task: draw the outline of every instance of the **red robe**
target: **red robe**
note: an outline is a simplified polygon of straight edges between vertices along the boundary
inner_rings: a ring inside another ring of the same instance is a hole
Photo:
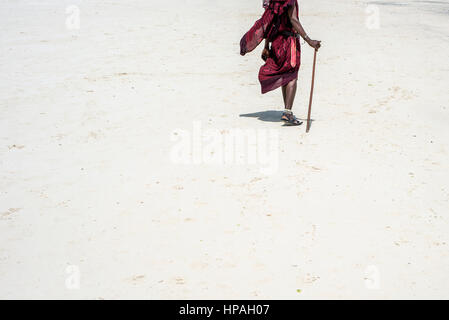
[[[288,9],[294,5],[299,13],[298,3],[297,0],[271,0],[263,15],[243,37],[240,43],[240,49],[241,56],[252,51],[261,43],[263,39],[267,39],[272,43],[269,57],[264,65],[260,68],[259,77],[263,94],[276,89],[287,84],[291,81],[297,79],[300,65],[300,43],[298,38],[294,36],[287,36],[282,32],[295,33],[292,25],[288,16]]]

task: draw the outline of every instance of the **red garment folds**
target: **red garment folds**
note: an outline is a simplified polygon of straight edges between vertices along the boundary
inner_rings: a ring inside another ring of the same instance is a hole
[[[241,56],[252,51],[261,43],[263,39],[268,39],[271,43],[270,55],[265,64],[260,68],[259,75],[259,79],[262,89],[262,93],[266,93],[285,85],[297,78],[300,65],[300,43],[298,38],[292,35],[287,37],[283,32],[291,33],[295,32],[290,22],[288,15],[288,11],[289,7],[295,5],[299,13],[299,9],[297,0],[271,0],[263,15],[243,37],[240,42]]]

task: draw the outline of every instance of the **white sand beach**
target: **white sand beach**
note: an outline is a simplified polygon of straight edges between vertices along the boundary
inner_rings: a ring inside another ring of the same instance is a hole
[[[300,0],[302,24],[310,36],[323,42],[318,55],[311,131],[306,135],[304,127],[283,127],[279,119],[283,108],[280,90],[261,96],[257,76],[262,46],[244,57],[239,56],[239,40],[262,13],[261,0],[98,1],[8,0],[0,2],[0,299],[449,299],[449,1],[412,1]],[[301,118],[306,118],[314,51],[303,43],[299,87],[293,111]],[[258,139],[245,141],[241,159],[227,149],[238,150],[231,136],[243,132]],[[219,143],[214,145],[202,140],[204,135]],[[250,149],[259,152],[254,159]]]

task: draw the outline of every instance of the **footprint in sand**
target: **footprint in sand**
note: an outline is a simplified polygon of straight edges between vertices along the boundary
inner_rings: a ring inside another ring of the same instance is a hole
[[[19,145],[13,144],[15,145],[8,146],[9,150],[16,149],[22,149],[26,146],[20,145]]]
[[[311,284],[319,280],[321,278],[318,276],[312,275],[308,273],[307,273],[304,279],[304,283],[309,284]]]
[[[127,280],[130,281],[133,285],[137,285],[139,284],[145,280],[145,275],[138,275],[134,276]]]
[[[404,100],[410,100],[417,96],[412,92],[397,86],[392,87],[387,90],[391,93],[390,95],[379,100],[378,101],[378,107],[387,106],[393,101]]]
[[[0,214],[0,218],[6,218],[14,213],[15,213],[21,210],[21,208],[9,208],[8,211],[4,212]]]

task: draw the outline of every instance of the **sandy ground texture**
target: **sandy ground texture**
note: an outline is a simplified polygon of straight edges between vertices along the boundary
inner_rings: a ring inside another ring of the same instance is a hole
[[[0,5],[0,283],[0,298],[116,299],[199,298],[298,299],[329,298],[449,298],[449,125],[449,36],[448,1],[403,1],[301,0],[301,19],[308,34],[324,42],[318,58],[312,129],[283,127],[278,120],[282,106],[280,90],[261,96],[257,78],[261,48],[244,57],[239,56],[239,40],[261,13],[261,1],[234,0],[122,1],[3,0]],[[228,156],[219,142],[215,147],[205,142],[206,137],[225,138],[236,132],[262,134],[258,140],[247,139],[240,161],[213,162],[213,155]],[[300,118],[306,116],[313,50],[304,44],[295,111]],[[252,160],[251,145],[260,151],[266,141],[272,148]]]

